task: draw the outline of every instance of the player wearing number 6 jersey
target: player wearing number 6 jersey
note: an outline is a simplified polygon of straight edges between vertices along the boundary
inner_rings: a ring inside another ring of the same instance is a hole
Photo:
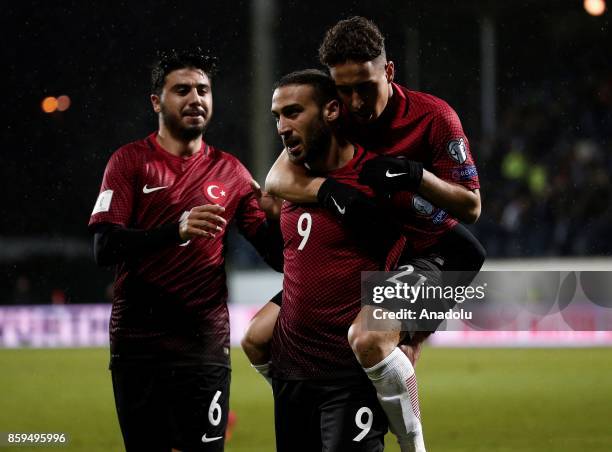
[[[119,421],[127,451],[222,451],[228,413],[230,371],[229,348],[229,325],[224,257],[226,224],[234,220],[239,229],[270,261],[280,266],[282,246],[273,203],[251,184],[251,175],[236,158],[205,142],[203,134],[212,114],[211,78],[214,72],[214,61],[197,48],[193,51],[163,53],[153,69],[152,105],[159,118],[159,131],[142,140],[124,146],[111,155],[89,225],[93,233],[96,259],[100,265],[116,264],[116,276],[110,325],[112,382]],[[259,206],[268,206],[270,219]]]
[[[376,396],[376,391],[356,359],[347,339],[348,329],[360,309],[360,271],[388,270],[394,266],[405,244],[405,240],[384,207],[379,207],[366,199],[364,208],[380,220],[376,231],[368,231],[369,242],[356,230],[346,228],[329,209],[316,204],[303,205],[284,202],[281,213],[281,226],[284,242],[284,269],[283,300],[272,338],[272,367],[277,451],[378,451],[383,449],[387,421]],[[371,196],[371,190],[358,183],[358,175],[363,165],[375,155],[343,139],[336,129],[340,107],[333,81],[325,74],[316,70],[304,70],[287,75],[278,82],[272,101],[272,112],[288,156],[294,163],[306,165],[315,173],[328,175]],[[340,201],[332,203],[340,216],[348,214]]]

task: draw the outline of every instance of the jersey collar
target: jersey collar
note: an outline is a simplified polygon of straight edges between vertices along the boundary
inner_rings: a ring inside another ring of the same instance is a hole
[[[204,158],[209,157],[210,149],[207,143],[202,139],[202,145],[200,150],[194,154],[190,156],[186,157],[177,156],[172,154],[166,150],[158,143],[157,138],[158,132],[153,132],[148,136],[146,140],[150,148],[157,153],[161,154],[165,158],[175,162],[186,163],[194,161],[200,158]]]

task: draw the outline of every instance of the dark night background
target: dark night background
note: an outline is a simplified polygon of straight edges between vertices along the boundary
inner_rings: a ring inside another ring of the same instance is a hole
[[[358,13],[374,20],[387,38],[387,56],[396,62],[398,82],[445,99],[455,108],[461,118],[478,165],[482,185],[483,215],[474,229],[492,257],[557,256],[608,256],[612,250],[610,206],[612,158],[612,45],[608,12],[597,18],[586,14],[580,1],[513,1],[509,2],[465,1],[381,1],[342,2],[318,1],[277,1],[272,23],[275,55],[274,78],[294,69],[319,66],[316,52],[325,30],[339,20]],[[120,145],[143,137],[158,127],[149,102],[149,70],[157,49],[197,45],[210,48],[220,58],[220,72],[214,83],[215,114],[206,139],[238,156],[251,169],[258,157],[253,152],[251,131],[253,82],[251,13],[252,1],[146,2],[34,1],[5,4],[2,19],[4,133],[0,173],[5,195],[0,208],[0,302],[9,302],[21,277],[30,280],[30,302],[48,302],[51,289],[61,289],[71,301],[100,301],[111,273],[96,268],[86,248],[90,240],[86,227],[108,157]],[[480,26],[484,15],[494,18],[496,38],[497,126],[495,136],[486,136],[481,129],[480,78]],[[73,105],[63,113],[44,114],[40,105],[44,96],[69,94]],[[238,267],[256,265],[240,242],[235,243],[229,259]],[[417,45],[418,67],[405,67],[405,55],[408,45]],[[257,132],[275,136],[274,125],[267,110],[261,110],[269,129]],[[408,43],[406,29],[418,30],[418,43]]]

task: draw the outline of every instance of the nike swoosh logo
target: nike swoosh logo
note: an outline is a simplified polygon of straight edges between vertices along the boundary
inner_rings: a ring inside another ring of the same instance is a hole
[[[345,207],[341,207],[332,196],[331,198],[338,210],[341,215],[344,215],[345,213],[346,208]]]
[[[148,188],[146,184],[143,188],[143,193],[148,194],[168,187],[169,186],[164,186],[154,187]]]
[[[397,177],[399,176],[409,174],[405,172],[403,173],[391,173],[388,169],[386,172],[386,177],[390,178]]]
[[[202,437],[201,439],[203,443],[206,443],[215,441],[219,440],[223,438],[222,436],[208,438],[205,433]]]

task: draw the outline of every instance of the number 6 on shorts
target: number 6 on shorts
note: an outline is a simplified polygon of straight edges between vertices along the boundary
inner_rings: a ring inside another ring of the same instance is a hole
[[[216,426],[220,424],[222,413],[222,409],[218,402],[222,392],[217,390],[214,396],[209,407],[208,414],[208,420],[212,426]]]
[[[359,409],[356,414],[355,419],[356,426],[362,430],[358,435],[353,438],[353,441],[359,442],[367,435],[370,430],[372,426],[373,420],[373,413],[371,409],[364,406]],[[367,421],[363,422],[363,416],[365,413],[367,416],[366,420]]]

